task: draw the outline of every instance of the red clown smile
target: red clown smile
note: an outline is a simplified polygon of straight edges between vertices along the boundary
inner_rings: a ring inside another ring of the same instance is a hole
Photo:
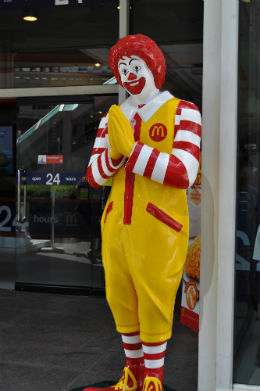
[[[143,89],[145,85],[146,79],[143,77],[139,78],[141,79],[135,80],[128,82],[123,83],[123,86],[130,94],[135,95],[140,94]]]

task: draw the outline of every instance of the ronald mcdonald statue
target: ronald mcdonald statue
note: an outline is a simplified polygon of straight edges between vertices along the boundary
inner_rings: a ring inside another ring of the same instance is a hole
[[[102,242],[102,255],[106,285],[106,297],[114,317],[117,331],[121,333],[126,359],[122,377],[116,385],[104,389],[107,391],[163,391],[164,358],[168,340],[172,333],[173,313],[176,295],[181,279],[188,245],[189,229],[189,220],[186,195],[186,190],[195,180],[199,164],[200,153],[201,119],[200,113],[194,104],[177,98],[167,91],[159,91],[165,79],[166,67],[165,60],[162,52],[153,40],[141,34],[127,36],[121,39],[111,48],[109,58],[110,66],[118,82],[131,95],[120,105],[113,105],[101,120],[88,167],[87,176],[89,184],[95,188],[100,187],[112,176],[112,188],[101,220]],[[101,389],[87,387],[86,391],[96,391]]]

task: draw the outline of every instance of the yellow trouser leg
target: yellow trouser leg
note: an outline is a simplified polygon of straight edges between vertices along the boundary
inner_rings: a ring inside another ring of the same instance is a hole
[[[159,221],[154,221],[152,237],[149,236],[149,232],[145,231],[141,235],[140,231],[135,230],[135,226],[129,227],[127,234],[126,232],[125,243],[127,238],[128,248],[127,255],[130,272],[137,295],[138,299],[138,316],[140,324],[140,334],[142,342],[158,342],[167,340],[171,337],[172,331],[173,313],[176,295],[182,276],[188,243],[188,238],[184,231],[181,233],[177,233],[167,226],[165,226]]]
[[[129,333],[139,331],[140,328],[138,314],[138,300],[131,276],[129,273],[127,262],[124,252],[121,247],[120,242],[120,232],[112,230],[112,233],[107,227],[103,234],[102,251],[103,266],[105,270],[106,292],[107,300],[113,314],[117,329],[121,333]]]

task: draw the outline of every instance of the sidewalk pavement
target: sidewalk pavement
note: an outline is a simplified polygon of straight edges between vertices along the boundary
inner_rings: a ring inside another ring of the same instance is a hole
[[[0,391],[68,391],[72,388],[108,380],[118,381],[121,375],[124,362],[124,356],[120,336],[115,330],[112,316],[104,297],[82,296],[27,292],[19,292],[0,290]],[[177,391],[197,391],[197,372],[198,338],[195,332],[180,324],[176,314],[174,324],[173,337],[168,343],[165,370],[165,383]]]

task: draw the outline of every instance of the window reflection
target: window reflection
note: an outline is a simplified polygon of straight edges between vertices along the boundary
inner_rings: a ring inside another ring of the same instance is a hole
[[[236,247],[236,264],[235,279],[236,287],[235,296],[234,351],[234,382],[243,384],[260,385],[259,339],[260,321],[259,312],[260,290],[260,251],[259,247],[260,237],[260,204],[259,181],[260,145],[259,140],[260,128],[260,111],[259,107],[260,89],[260,56],[259,45],[260,41],[259,18],[260,14],[259,1],[245,3],[240,1],[239,51],[239,90],[238,123],[237,200]]]
[[[130,32],[135,34],[140,33],[147,35],[157,42],[165,55],[167,67],[166,79],[163,88],[169,91],[179,98],[194,102],[201,110],[202,92],[202,72],[203,50],[203,2],[200,0],[164,0],[160,1],[152,0],[139,0],[138,2],[132,1],[131,8]]]
[[[38,20],[32,23],[24,21],[22,17],[25,1],[16,2],[12,8],[8,2],[0,2],[0,28],[1,32],[0,41],[0,88],[47,87],[103,84],[113,76],[108,63],[108,55],[110,46],[118,39],[118,26],[119,14],[114,1],[98,1],[75,5],[75,2],[68,2],[68,5],[56,6],[54,2],[33,2],[36,8]]]
[[[17,251],[19,255],[17,262],[17,273],[16,282],[21,283],[78,286],[96,288],[103,288],[104,284],[103,270],[101,262],[101,243],[100,220],[111,186],[105,186],[99,189],[92,189],[86,179],[86,169],[89,161],[100,120],[109,106],[117,102],[117,95],[92,96],[68,98],[71,102],[63,103],[55,98],[32,98],[18,99],[17,106],[17,166],[21,171],[21,216],[27,215],[27,219],[17,225],[17,236],[24,238],[23,242],[17,242]]]

